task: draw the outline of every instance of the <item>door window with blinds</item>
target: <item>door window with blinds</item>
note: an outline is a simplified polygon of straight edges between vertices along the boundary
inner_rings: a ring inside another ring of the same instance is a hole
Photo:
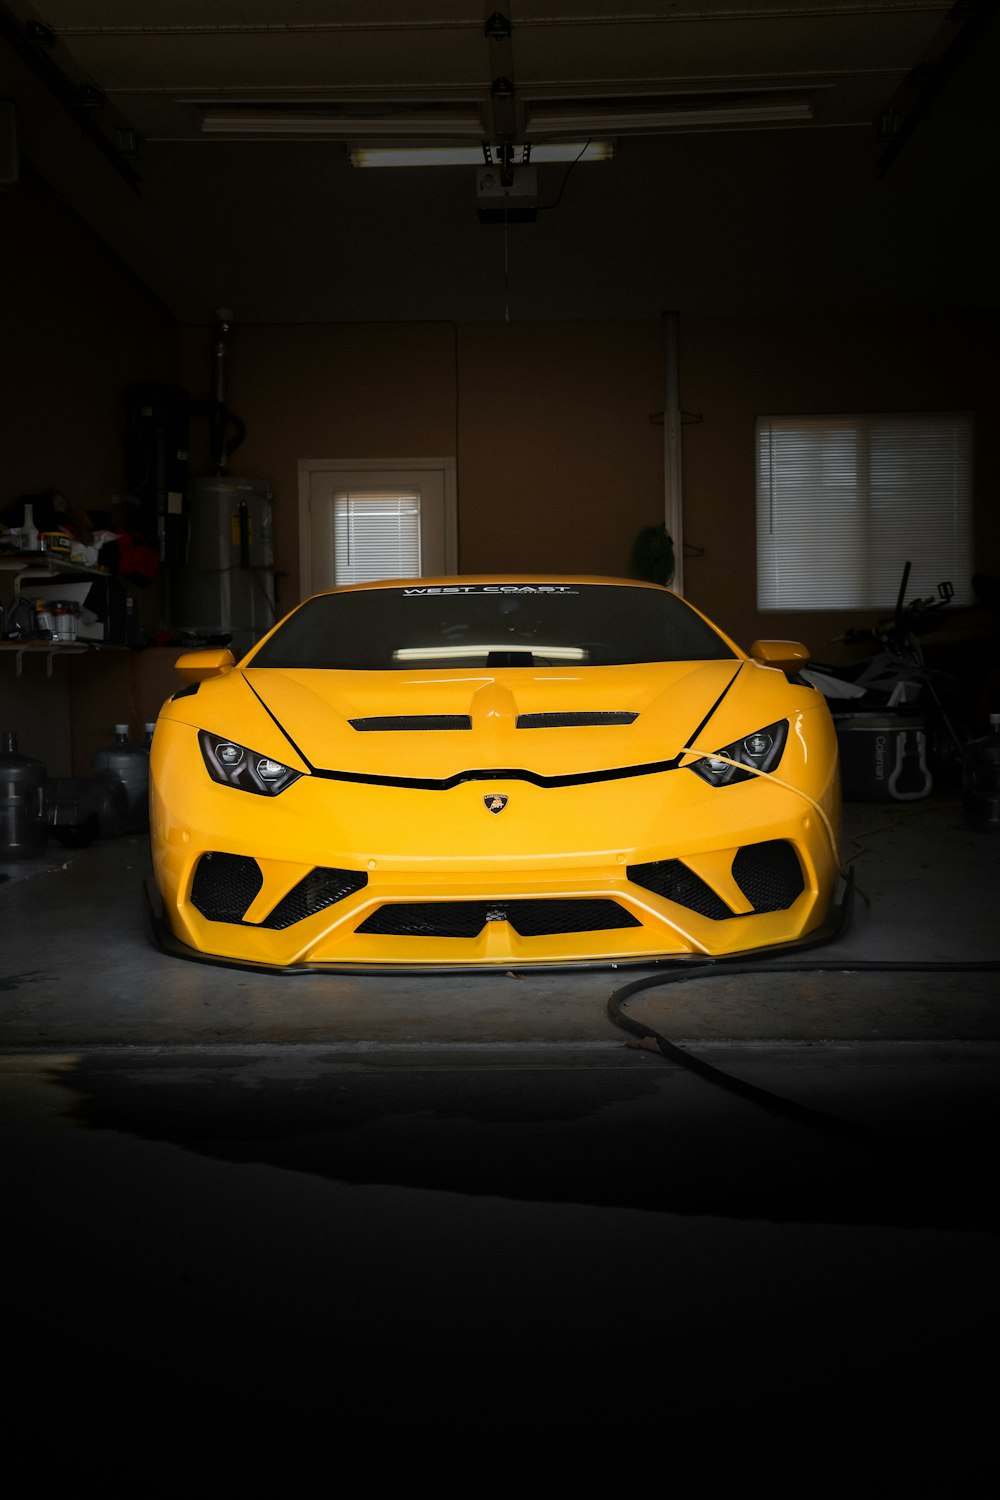
[[[880,609],[894,605],[905,563],[911,563],[909,596],[933,596],[940,582],[952,583],[957,603],[971,603],[972,418],[966,413],[814,417],[762,417],[757,422],[757,528],[758,608],[763,610]]]
[[[391,577],[419,577],[422,571],[421,558],[420,495],[419,490],[336,490],[333,497],[334,565],[336,585],[369,582]]]
[[[300,592],[304,596],[334,587],[391,578],[437,576],[457,572],[456,470],[454,458],[359,459],[299,459]]]

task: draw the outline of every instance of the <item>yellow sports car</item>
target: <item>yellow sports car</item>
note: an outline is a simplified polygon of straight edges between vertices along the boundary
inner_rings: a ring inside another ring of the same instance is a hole
[[[302,602],[237,664],[227,649],[190,652],[175,664],[185,684],[160,710],[150,754],[151,837],[161,942],[185,956],[281,970],[603,964],[743,953],[816,938],[830,920],[838,874],[839,781],[835,730],[822,694],[793,680],[806,648],[787,642],[757,642],[749,657],[691,605],[659,585],[595,577],[465,577],[374,582],[327,591]]]

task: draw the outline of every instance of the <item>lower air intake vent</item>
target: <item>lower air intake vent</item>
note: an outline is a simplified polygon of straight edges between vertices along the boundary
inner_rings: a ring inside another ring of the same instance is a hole
[[[732,868],[733,878],[758,913],[784,910],[791,906],[806,887],[795,847],[787,841],[775,840],[742,847],[736,854]]]
[[[278,904],[260,925],[264,928],[282,930],[305,918],[325,909],[365,886],[368,878],[365,873],[333,868],[316,868],[301,880]]]
[[[525,899],[503,902],[440,902],[388,904],[375,911],[356,931],[361,934],[466,939],[476,938],[489,921],[507,921],[521,937],[531,937],[639,926],[638,920],[614,901],[602,899],[584,900],[542,900]]]
[[[630,866],[627,871],[628,879],[660,896],[712,920],[721,920],[732,917],[734,913],[718,895],[680,860],[668,860]]]
[[[197,865],[192,886],[191,901],[198,911],[209,920],[221,922],[240,923],[246,911],[261,889],[263,878],[257,862],[249,857],[217,852],[209,852],[202,856]]]
[[[213,852],[202,856],[195,871],[191,899],[197,910],[209,920],[281,930],[339,901],[367,884],[367,875],[359,872],[318,867],[308,873],[275,907],[268,917],[258,924],[244,922],[245,913],[262,888],[263,877],[257,862],[249,857]]]

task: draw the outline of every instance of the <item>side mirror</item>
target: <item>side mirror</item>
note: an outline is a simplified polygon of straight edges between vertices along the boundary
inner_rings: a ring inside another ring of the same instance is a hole
[[[765,665],[783,669],[804,664],[811,658],[808,648],[800,642],[781,640],[759,640],[754,642],[750,649],[751,658]]]
[[[235,658],[228,648],[212,648],[184,653],[175,661],[174,668],[186,683],[199,683],[208,678],[223,675],[235,666]]]

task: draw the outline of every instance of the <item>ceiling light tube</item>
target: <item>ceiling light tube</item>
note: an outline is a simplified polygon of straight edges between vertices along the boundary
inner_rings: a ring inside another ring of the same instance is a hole
[[[202,134],[260,137],[333,137],[346,140],[368,137],[387,139],[412,137],[476,139],[482,128],[478,114],[432,115],[424,111],[414,118],[391,114],[364,116],[341,114],[308,113],[296,111],[219,109],[203,106],[201,125]]]
[[[389,167],[445,165],[484,165],[484,149],[482,145],[361,146],[353,145],[348,149],[351,165],[358,167]],[[614,142],[610,140],[531,144],[527,159],[532,165],[549,162],[608,161],[614,157]],[[521,161],[522,146],[516,144],[515,152]]]
[[[615,141],[611,139],[558,142],[534,141],[531,147],[530,160],[533,165],[548,162],[573,162],[578,161],[604,162],[612,160],[615,154]]]
[[[351,165],[358,167],[385,167],[484,164],[483,147],[468,145],[440,145],[402,146],[350,146],[348,152]]]
[[[529,108],[528,132],[537,138],[553,132],[572,132],[584,137],[599,130],[617,133],[664,133],[701,126],[733,125],[813,119],[815,111],[810,100],[793,100],[738,104],[734,105],[678,107],[674,109],[649,109],[597,110],[590,114],[555,108]]]

